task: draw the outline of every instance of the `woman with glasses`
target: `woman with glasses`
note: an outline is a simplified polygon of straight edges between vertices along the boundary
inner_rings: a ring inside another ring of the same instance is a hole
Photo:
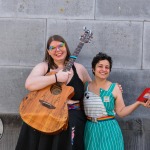
[[[68,61],[70,56],[70,52],[68,46],[66,42],[62,37],[58,35],[54,35],[49,38],[47,43],[47,47],[45,53],[45,57],[44,61],[36,65],[31,72],[25,82],[25,86],[29,91],[33,91],[42,89],[48,86],[57,82],[61,82],[65,83],[69,86],[72,86],[74,89],[74,93],[75,93],[73,97],[67,101],[68,105],[69,115],[68,127],[67,130],[54,135],[45,134],[32,128],[24,122],[20,133],[16,148],[16,150],[63,150],[61,149],[68,150],[84,150],[84,141],[83,143],[84,129],[86,120],[82,106],[82,102],[84,94],[84,83],[91,80],[91,79],[85,67],[80,64],[75,63],[70,71],[65,72],[62,70]],[[56,74],[44,76],[49,72],[53,72],[55,70]]]

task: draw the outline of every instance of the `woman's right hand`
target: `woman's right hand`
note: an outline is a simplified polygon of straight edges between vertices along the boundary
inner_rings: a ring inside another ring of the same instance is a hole
[[[123,93],[123,89],[121,85],[122,84],[117,83],[118,86],[121,92]]]
[[[56,72],[57,80],[57,82],[67,82],[68,79],[70,74],[72,73],[69,71],[64,72],[63,70],[59,70],[57,74]]]

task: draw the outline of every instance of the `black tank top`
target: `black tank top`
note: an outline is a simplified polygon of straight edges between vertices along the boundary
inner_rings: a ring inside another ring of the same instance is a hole
[[[72,98],[72,100],[77,100],[82,101],[83,100],[84,92],[84,85],[82,81],[79,77],[76,70],[75,66],[73,65],[72,67],[74,74],[71,80],[67,85],[70,86],[74,87],[74,90],[75,94]]]

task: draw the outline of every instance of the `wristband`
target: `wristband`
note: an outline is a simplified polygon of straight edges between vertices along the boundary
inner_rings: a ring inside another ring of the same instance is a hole
[[[55,74],[56,84],[57,82],[57,75]]]

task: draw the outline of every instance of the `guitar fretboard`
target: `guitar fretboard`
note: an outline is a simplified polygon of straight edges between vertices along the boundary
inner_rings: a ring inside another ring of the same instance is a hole
[[[76,60],[76,59],[78,56],[84,44],[83,42],[80,42],[72,55],[72,56],[76,58],[70,58],[63,70],[64,71],[69,71],[72,67],[74,63]]]

